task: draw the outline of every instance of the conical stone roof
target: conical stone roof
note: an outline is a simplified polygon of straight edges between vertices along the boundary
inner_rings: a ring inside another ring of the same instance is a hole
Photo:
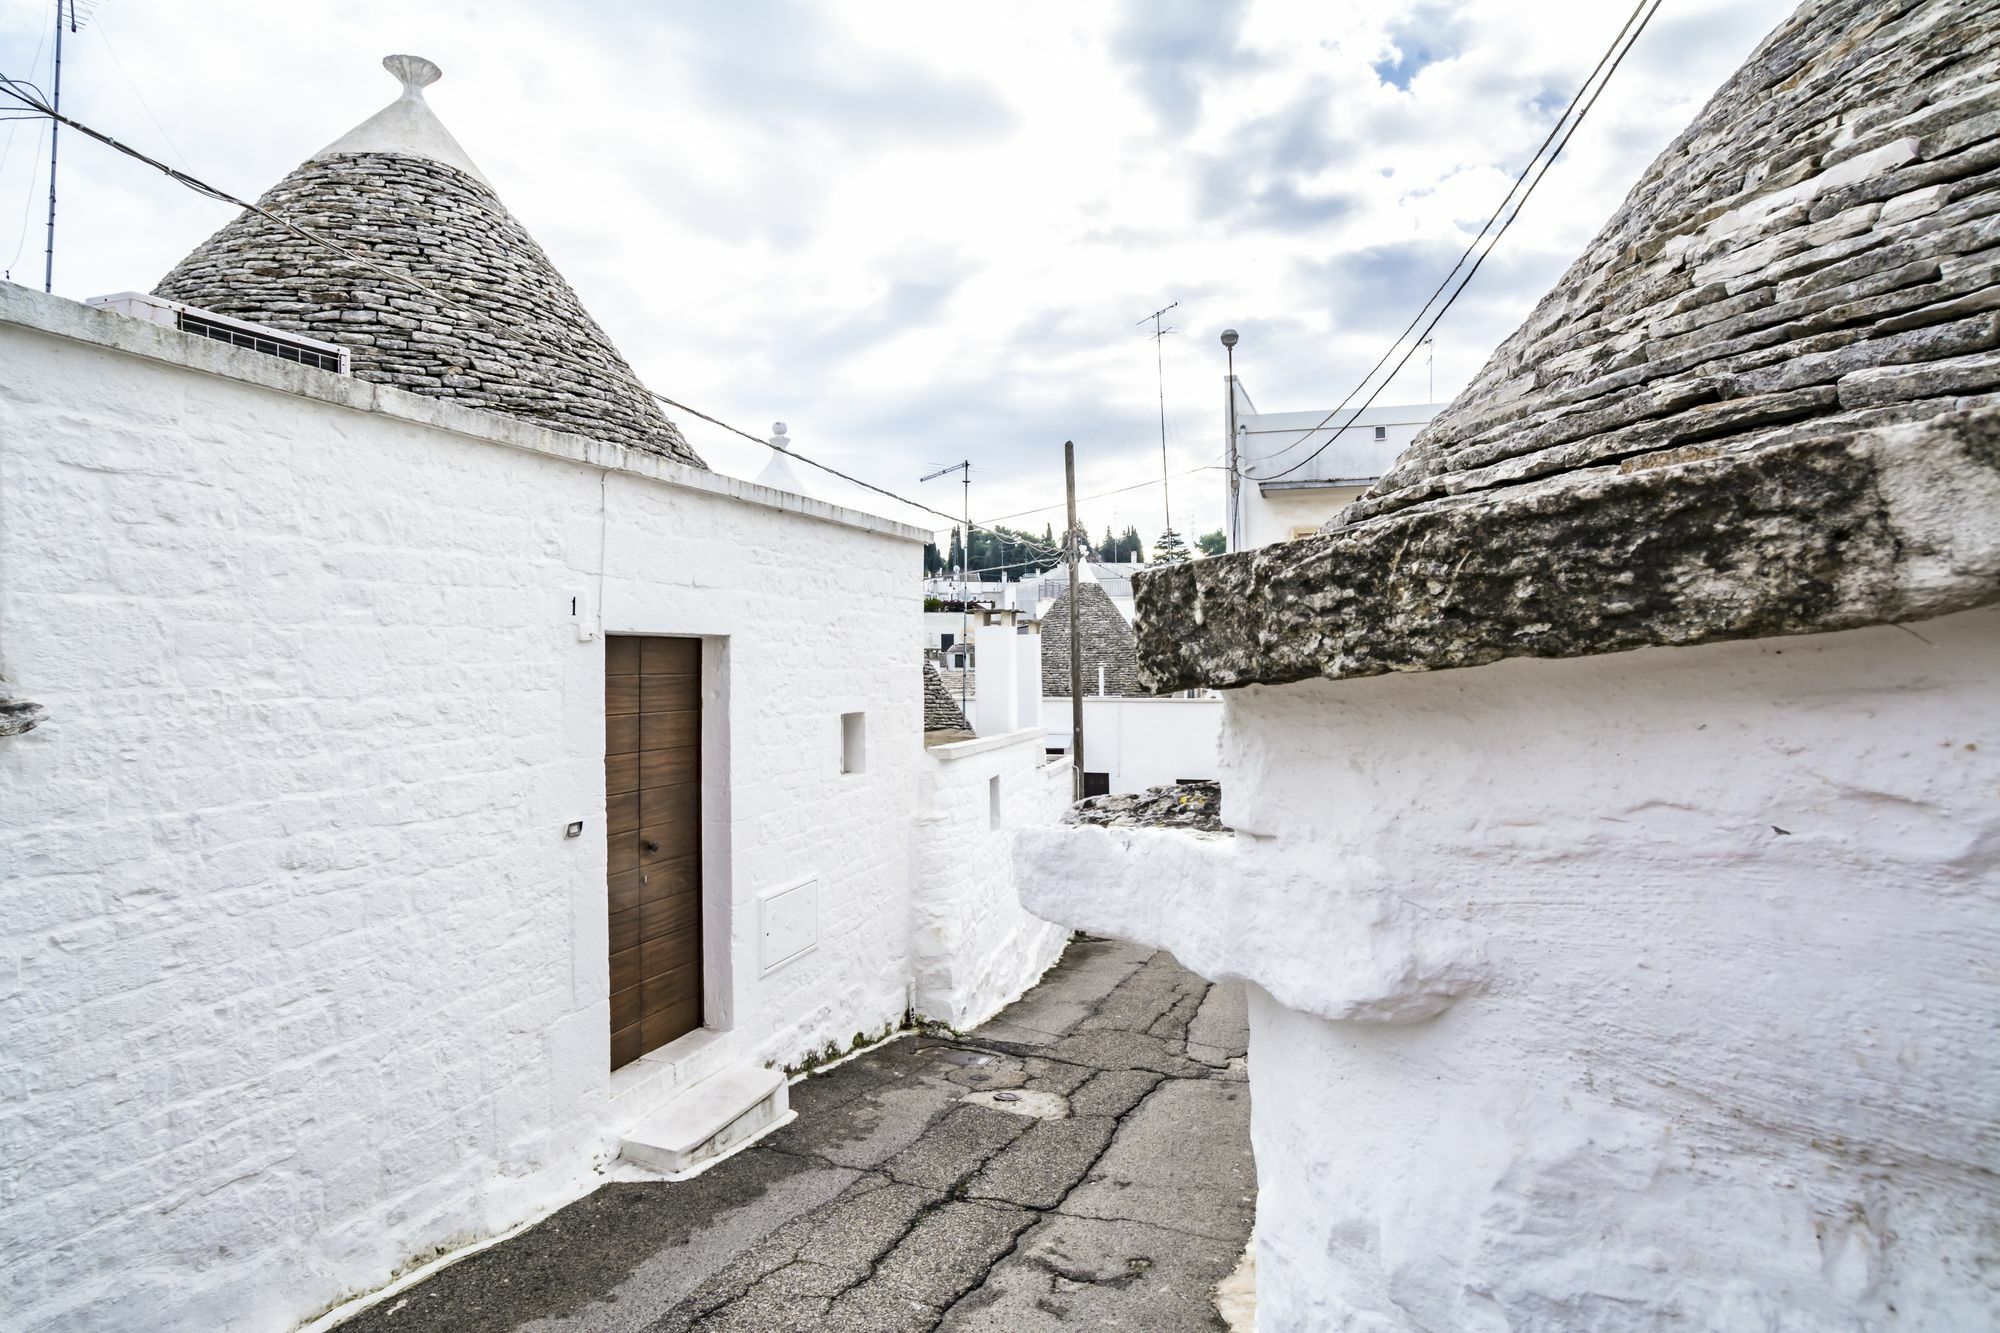
[[[1137,579],[1138,635],[1145,679],[1156,688],[1215,687],[1470,666],[1518,656],[1561,657],[1902,623],[2000,600],[2000,0],[1809,0],[1762,44],[1643,176],[1605,228],[1447,411],[1426,428],[1380,482],[1313,538],[1160,570]]]
[[[383,63],[404,85],[397,100],[305,162],[263,196],[260,206],[438,293],[442,301],[330,250],[254,212],[244,212],[175,266],[154,290],[162,297],[346,346],[355,377],[467,406],[495,410],[548,428],[642,448],[694,466],[705,466],[655,401],[631,384],[633,371],[533,239],[509,213],[468,156],[425,103],[421,89],[439,77],[438,67],[416,56],[390,56]]]
[[[1809,0],[1765,42],[1643,176],[1597,238],[1460,395],[1329,529],[1697,444],[1710,449],[1748,445],[1803,422],[1869,424],[1928,415],[1962,392],[2000,388],[1991,299],[1999,272],[2000,59],[1993,50],[2000,8],[1993,0]]]
[[[924,679],[925,733],[947,732],[971,734],[972,729],[960,706],[933,665],[926,660],[923,664]]]
[[[1047,697],[1070,697],[1070,651],[1069,610],[1072,591],[1076,591],[1083,695],[1097,696],[1100,666],[1104,673],[1104,693],[1109,696],[1137,696],[1149,693],[1140,682],[1136,639],[1132,629],[1101,586],[1084,569],[1074,590],[1066,588],[1042,617],[1042,660],[1043,694]]]

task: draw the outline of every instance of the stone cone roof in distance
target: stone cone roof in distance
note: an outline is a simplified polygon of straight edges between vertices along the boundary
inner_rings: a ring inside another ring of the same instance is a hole
[[[692,466],[705,466],[655,401],[630,383],[633,371],[537,244],[515,220],[422,97],[422,87],[439,77],[438,67],[418,57],[390,56],[383,63],[403,84],[398,99],[301,165],[263,196],[260,205],[445,297],[443,301],[315,243],[253,212],[244,212],[177,264],[154,289],[156,295],[347,347],[355,377],[467,406],[495,410],[548,428],[649,450]]]
[[[1098,667],[1104,666],[1105,695],[1126,697],[1149,695],[1139,676],[1137,645],[1132,629],[1094,577],[1079,577],[1078,625],[1084,696],[1098,695]],[[1070,650],[1069,605],[1073,589],[1064,589],[1041,618],[1043,696],[1070,697]]]
[[[954,732],[972,734],[972,729],[957,700],[949,690],[934,666],[927,661],[923,663],[925,712],[924,727],[925,733]]]
[[[1934,616],[2000,600],[2000,0],[1810,0],[1769,36],[1643,176],[1595,240],[1452,405],[1426,428],[1377,484],[1313,538],[1156,571],[1137,580],[1141,661],[1155,688],[1216,687],[1478,665],[1513,656],[1557,657],[1841,629]]]

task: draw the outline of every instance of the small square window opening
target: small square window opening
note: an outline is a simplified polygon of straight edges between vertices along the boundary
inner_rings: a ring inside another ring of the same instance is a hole
[[[846,774],[857,774],[865,771],[865,712],[852,712],[841,715],[841,773]]]

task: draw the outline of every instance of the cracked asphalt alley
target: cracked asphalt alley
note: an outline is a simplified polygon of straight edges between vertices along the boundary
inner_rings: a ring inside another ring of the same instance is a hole
[[[611,1182],[515,1238],[458,1263],[341,1325],[342,1333],[412,1333],[417,1330],[639,1333],[954,1330],[1220,1330],[1211,1293],[1242,1255],[1255,1211],[1241,988],[1209,985],[1162,952],[1082,938],[1035,989],[974,1033],[900,1039],[790,1089],[798,1120],[693,1180]],[[1055,1095],[1066,1114],[1042,1119],[966,1097],[1005,1090]]]

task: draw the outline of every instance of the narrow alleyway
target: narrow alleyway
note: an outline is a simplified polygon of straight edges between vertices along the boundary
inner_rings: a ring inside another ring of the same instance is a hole
[[[790,1089],[797,1121],[690,1182],[612,1182],[514,1239],[450,1267],[343,1324],[342,1333],[547,1331],[608,1333],[993,1331],[1222,1329],[1212,1291],[1239,1261],[1252,1223],[1255,1179],[1249,1144],[1242,991],[1208,984],[1165,955],[1110,941],[1080,940],[1033,992],[961,1040],[924,1036],[897,1041]]]

